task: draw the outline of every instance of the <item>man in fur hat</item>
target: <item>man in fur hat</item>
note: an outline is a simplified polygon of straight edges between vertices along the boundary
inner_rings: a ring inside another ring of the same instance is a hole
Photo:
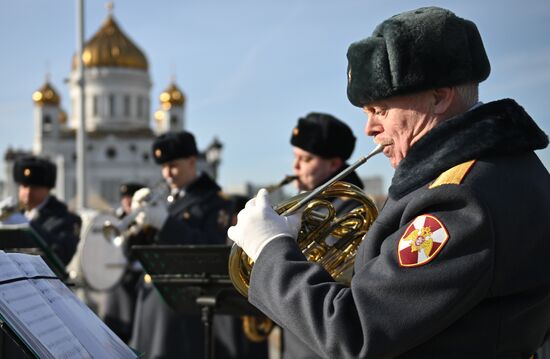
[[[155,229],[154,244],[176,244],[213,245],[226,244],[226,233],[230,223],[231,202],[222,195],[220,186],[206,174],[197,170],[197,158],[198,152],[194,136],[190,132],[181,131],[174,133],[166,133],[156,138],[152,146],[152,153],[155,160],[161,167],[162,176],[170,187],[171,193],[166,202],[150,203],[140,207],[140,200],[147,189],[141,189],[134,194],[132,208],[139,211],[135,221],[146,227]],[[143,281],[140,285],[136,307],[131,341],[130,346],[144,353],[145,358],[204,358],[204,330],[200,315],[190,315],[177,313],[168,306],[150,282]],[[244,343],[242,329],[233,325],[236,320],[232,317],[216,315],[214,319],[214,337],[216,358],[246,358],[253,343]]]
[[[347,161],[352,154],[356,143],[356,138],[348,125],[330,114],[324,113],[312,112],[303,117],[298,119],[297,125],[293,128],[290,140],[293,150],[294,159],[293,164],[293,174],[297,176],[295,184],[299,191],[312,191],[348,167]],[[308,359],[320,357],[290,331],[286,330],[283,334],[283,359]],[[351,199],[334,197],[330,199],[337,216],[342,216],[358,206],[359,202]],[[364,185],[355,170],[341,180],[352,184],[362,189]],[[326,239],[329,244],[334,244],[335,239],[331,237]]]
[[[299,191],[309,191],[314,189],[348,167],[347,161],[353,152],[355,145],[356,139],[348,125],[330,114],[312,112],[304,117],[299,119],[297,124],[293,129],[290,142],[293,147],[294,160],[293,165],[293,171],[297,178],[295,183]],[[355,171],[342,180],[363,188],[362,182]]]
[[[510,98],[482,104],[478,99],[478,84],[489,76],[490,67],[480,35],[474,23],[441,8],[429,7],[401,13],[381,23],[370,37],[354,43],[348,49],[348,98],[352,104],[363,109],[368,118],[366,133],[384,146],[384,152],[395,170],[387,202],[359,248],[355,262],[355,274],[349,287],[336,283],[319,265],[306,261],[295,242],[300,223],[299,215],[284,217],[274,213],[263,189],[240,213],[238,224],[227,233],[255,262],[250,281],[249,300],[267,315],[298,336],[318,354],[328,358],[498,358],[529,358],[545,340],[550,330],[550,240],[550,175],[534,152],[548,146],[548,139],[523,108]]]
[[[60,201],[51,193],[56,181],[56,166],[50,160],[33,156],[26,156],[15,161],[13,169],[13,177],[18,186],[18,198],[31,227],[41,237],[65,266],[69,263],[75,252],[80,236],[81,220],[79,216],[69,211],[66,205]]]

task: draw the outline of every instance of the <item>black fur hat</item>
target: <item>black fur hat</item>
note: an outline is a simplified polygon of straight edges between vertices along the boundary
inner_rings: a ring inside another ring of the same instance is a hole
[[[190,133],[186,131],[182,131],[180,132],[163,134],[156,138],[152,146],[152,152],[156,163],[161,164],[175,159],[186,158],[192,156],[196,156],[198,152],[194,136]]]
[[[43,186],[49,188],[54,188],[56,181],[56,165],[46,159],[33,156],[27,156],[16,160],[13,169],[13,178],[16,183],[24,185],[37,186]]]
[[[120,197],[129,196],[133,196],[134,193],[138,190],[145,187],[144,185],[139,183],[128,182],[120,185],[119,189],[120,195]]]
[[[331,115],[323,113],[309,113],[306,117],[298,119],[298,125],[294,128],[290,141],[291,144],[304,150],[325,158],[339,157],[346,161],[351,155],[354,149],[356,139],[348,125]]]
[[[481,37],[475,24],[457,16],[449,10],[436,7],[426,7],[396,15],[381,23],[368,38],[351,44],[347,52],[348,64],[348,79],[347,92],[348,98],[353,105],[361,107],[374,101],[398,95],[407,94],[433,88],[483,82],[490,74],[490,66]]]

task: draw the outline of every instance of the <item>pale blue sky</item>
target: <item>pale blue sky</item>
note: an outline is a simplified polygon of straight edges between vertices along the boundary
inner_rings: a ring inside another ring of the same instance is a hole
[[[492,65],[492,74],[481,86],[481,100],[485,102],[508,97],[516,99],[545,131],[550,134],[548,107],[550,89],[550,0],[423,1],[367,0],[279,0],[270,2],[254,0],[155,0],[117,0],[115,4],[114,14],[122,28],[147,55],[153,85],[151,93],[152,110],[156,109],[160,92],[167,86],[173,73],[188,99],[186,114],[189,130],[195,133],[200,147],[204,148],[215,135],[226,145],[219,179],[223,186],[232,187],[246,181],[269,183],[277,182],[291,170],[290,133],[298,118],[312,111],[329,112],[348,123],[359,139],[352,160],[372,150],[372,140],[364,137],[363,130],[366,119],[361,110],[351,105],[346,98],[346,51],[350,43],[370,35],[376,25],[391,15],[422,6],[435,5],[449,8],[458,15],[476,22],[481,33]],[[75,1],[16,0],[3,2],[0,12],[0,153],[9,147],[30,149],[32,141],[32,93],[43,84],[46,72],[50,73],[51,82],[60,92],[64,109],[69,110],[68,94],[64,79],[68,77],[72,55],[76,48]],[[92,36],[106,16],[105,1],[86,1],[86,38]],[[360,176],[383,174],[387,188],[393,172],[385,156],[378,156],[359,169]],[[538,152],[546,166],[550,166],[550,149]]]

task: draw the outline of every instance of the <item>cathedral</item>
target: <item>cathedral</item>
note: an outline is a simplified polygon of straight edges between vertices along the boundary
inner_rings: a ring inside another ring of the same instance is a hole
[[[118,190],[121,183],[131,181],[153,186],[161,181],[160,169],[151,156],[151,143],[156,136],[165,132],[185,129],[185,112],[186,98],[173,80],[159,96],[158,110],[154,112],[154,122],[150,119],[151,110],[150,95],[151,83],[146,56],[121,29],[112,14],[109,14],[98,31],[84,45],[82,56],[84,67],[84,102],[86,145],[85,152],[88,208],[106,209],[118,203]],[[65,113],[59,93],[48,79],[32,96],[34,104],[34,133],[31,153],[51,159],[57,166],[57,181],[55,192],[58,197],[74,205],[76,193],[76,134],[79,127],[79,115],[82,108],[77,59],[74,55],[72,63],[72,69],[68,79],[70,111]],[[222,144],[215,138],[210,145],[198,156],[198,168],[215,177]],[[5,172],[4,196],[16,196],[16,186],[12,179],[12,169],[15,158],[30,152],[8,149],[4,156]]]

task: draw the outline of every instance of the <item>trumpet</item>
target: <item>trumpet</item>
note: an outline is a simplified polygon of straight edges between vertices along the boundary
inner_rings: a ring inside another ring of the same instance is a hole
[[[2,221],[6,220],[13,215],[23,209],[22,205],[15,198],[10,196],[1,201],[0,202],[0,221]]]
[[[142,211],[144,207],[148,206],[155,205],[166,198],[168,193],[166,186],[159,186],[157,185],[154,191],[149,190],[140,200],[139,202],[144,204],[138,208],[134,209],[117,223],[114,223],[109,220],[104,222],[102,230],[104,238],[116,247],[125,246],[129,238],[137,234],[143,230],[142,226],[136,223],[136,218]]]
[[[279,183],[266,187],[266,190],[270,193],[271,193],[290,183],[295,180],[298,179],[298,176],[294,175],[286,175]]]

